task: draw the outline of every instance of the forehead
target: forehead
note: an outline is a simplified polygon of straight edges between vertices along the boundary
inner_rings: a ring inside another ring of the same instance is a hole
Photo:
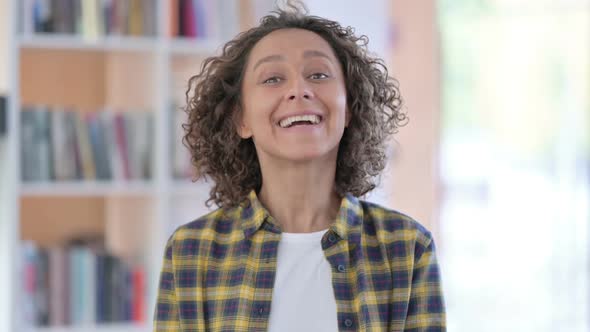
[[[271,32],[256,43],[251,52],[248,63],[248,68],[259,59],[271,55],[280,55],[288,58],[301,56],[307,51],[320,51],[336,61],[335,55],[329,43],[316,33],[307,30],[291,28],[292,29],[282,29]]]

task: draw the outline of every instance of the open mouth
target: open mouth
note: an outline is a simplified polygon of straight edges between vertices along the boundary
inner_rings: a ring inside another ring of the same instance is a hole
[[[295,126],[308,125],[312,125],[319,124],[322,119],[319,115],[307,114],[309,115],[301,115],[291,116],[281,120],[278,125],[282,128],[290,128]]]

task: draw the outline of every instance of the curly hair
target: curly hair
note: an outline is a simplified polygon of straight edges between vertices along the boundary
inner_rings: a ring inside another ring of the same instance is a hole
[[[205,59],[198,74],[189,79],[184,111],[188,114],[188,122],[182,125],[185,132],[183,142],[190,150],[192,163],[198,174],[195,180],[204,177],[214,181],[207,204],[213,202],[220,207],[231,207],[242,203],[252,189],[259,191],[262,184],[262,174],[252,139],[242,139],[237,133],[237,120],[241,111],[241,86],[249,54],[257,42],[275,30],[291,28],[308,30],[317,34],[329,43],[343,69],[350,123],[345,130],[339,146],[335,179],[335,189],[338,194],[350,193],[358,197],[374,189],[380,173],[385,168],[387,159],[385,151],[387,138],[405,124],[407,117],[403,111],[398,81],[389,76],[383,60],[368,53],[368,36],[355,36],[353,28],[341,26],[338,22],[307,14],[307,10],[289,6],[291,10],[279,9],[262,18],[258,26],[241,33],[225,44],[220,55]]]

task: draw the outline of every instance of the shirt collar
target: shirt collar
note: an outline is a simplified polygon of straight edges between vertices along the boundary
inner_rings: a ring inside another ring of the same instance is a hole
[[[274,220],[267,210],[258,199],[256,192],[253,189],[248,195],[246,200],[238,208],[241,225],[246,238],[248,238],[262,227],[272,232],[281,233],[280,226]],[[335,220],[329,228],[342,239],[347,239],[349,234],[353,231],[357,231],[362,223],[363,216],[363,212],[359,199],[348,193],[342,199],[339,211]]]

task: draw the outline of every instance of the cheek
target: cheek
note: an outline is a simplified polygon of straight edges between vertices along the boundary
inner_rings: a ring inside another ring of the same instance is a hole
[[[320,90],[318,92],[325,96],[329,96],[333,104],[333,105],[337,105],[343,107],[345,106],[347,93],[344,84],[341,82],[333,82],[333,84],[318,87]]]
[[[254,110],[257,115],[267,115],[271,112],[275,110],[280,104],[282,100],[282,95],[280,89],[272,89],[264,90],[262,89],[250,95],[249,107]]]
[[[250,100],[245,101],[245,108],[244,112],[245,116],[245,120],[248,125],[256,130],[256,128],[261,128],[268,127],[269,122],[271,122],[271,118],[273,110],[277,107],[277,102],[271,98],[260,95],[252,94]]]
[[[346,92],[341,89],[337,89],[339,90],[333,92],[335,97],[333,98],[332,105],[333,108],[340,116],[341,114],[340,118],[344,121],[346,121],[347,113],[347,106],[346,101],[347,103]]]

